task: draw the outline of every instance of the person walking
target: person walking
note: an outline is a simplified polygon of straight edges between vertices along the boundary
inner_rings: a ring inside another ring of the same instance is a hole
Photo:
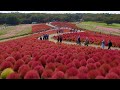
[[[78,36],[77,40],[77,44],[81,45],[81,43],[80,36]]]
[[[102,39],[102,43],[101,46],[103,50],[105,46],[105,41],[103,40]]]
[[[61,44],[62,42],[62,38],[61,34],[59,38],[60,42]]]
[[[108,49],[111,49],[112,44],[111,40],[109,40],[108,45]]]
[[[89,42],[88,36],[87,38],[86,36],[85,45],[86,46],[88,46]]]

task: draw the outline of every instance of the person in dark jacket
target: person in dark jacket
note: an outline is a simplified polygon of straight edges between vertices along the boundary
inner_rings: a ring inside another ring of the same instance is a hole
[[[85,45],[86,46],[88,46],[89,42],[88,36],[87,38],[86,36]]]
[[[109,39],[108,45],[108,49],[110,49],[112,45],[112,43]]]
[[[60,36],[58,36],[57,40],[59,43],[60,39]]]
[[[81,43],[80,36],[78,36],[77,40],[77,44],[81,45]]]
[[[62,38],[61,34],[59,38],[60,42],[61,44],[62,42]]]

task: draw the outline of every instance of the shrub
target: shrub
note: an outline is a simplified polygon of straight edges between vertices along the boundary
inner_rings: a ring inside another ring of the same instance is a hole
[[[43,72],[44,71],[44,67],[39,65],[40,66],[37,66],[33,69],[36,70],[39,74],[40,76]]]
[[[16,61],[15,65],[14,66],[14,70],[17,71],[18,71],[19,67],[24,64],[24,61],[20,59],[21,60]]]
[[[4,61],[4,63],[3,61],[0,67],[0,70],[3,70],[7,68],[13,68],[13,64],[12,63],[8,61]]]
[[[1,74],[1,78],[4,79],[9,75],[14,72],[13,69],[9,68],[7,68],[3,70]]]
[[[86,73],[88,72],[88,68],[84,66],[81,66],[78,70],[79,72]]]
[[[28,71],[24,77],[24,79],[40,79],[40,77],[37,71],[35,70],[32,70]]]
[[[45,69],[42,74],[41,77],[43,79],[48,79],[52,77],[53,73],[54,72],[50,69]]]
[[[20,79],[20,75],[18,73],[14,72],[14,73],[9,74],[6,79]]]
[[[95,79],[105,79],[105,77],[103,76],[98,75]]]
[[[74,67],[70,67],[72,68],[67,69],[66,73],[68,77],[72,76],[76,76],[78,74],[78,70]]]
[[[63,72],[62,71],[58,71],[54,73],[52,77],[52,79],[64,79],[65,76]]]
[[[27,65],[24,65],[20,66],[20,67],[18,71],[18,72],[22,78],[23,77],[24,77],[26,73],[30,70],[31,70],[29,66]]]
[[[88,78],[90,79],[94,79],[99,75],[100,75],[99,71],[96,70],[92,70],[88,72]]]
[[[12,56],[10,56],[8,57],[4,60],[9,61],[14,65],[16,61]]]
[[[105,77],[107,79],[119,79],[120,77],[116,74],[113,72],[108,73]]]

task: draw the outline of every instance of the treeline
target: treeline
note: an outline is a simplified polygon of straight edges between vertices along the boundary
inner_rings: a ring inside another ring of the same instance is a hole
[[[8,24],[12,25],[21,24],[31,24],[32,22],[41,23],[56,21],[61,21],[66,22],[64,21],[71,22],[80,22],[80,20],[89,21],[105,22],[105,23],[109,24],[116,23],[120,23],[120,14],[48,14],[32,13],[27,14],[29,13],[0,13],[0,24]]]
[[[103,22],[109,24],[116,23],[120,23],[120,14],[84,14],[83,17],[84,21],[90,21]]]

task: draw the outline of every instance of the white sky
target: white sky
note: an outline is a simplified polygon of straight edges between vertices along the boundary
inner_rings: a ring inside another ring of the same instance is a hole
[[[0,11],[0,13],[9,13],[13,12],[26,13],[62,13],[60,14],[64,13],[62,14],[67,13],[105,13],[116,14],[120,14],[120,11]]]

